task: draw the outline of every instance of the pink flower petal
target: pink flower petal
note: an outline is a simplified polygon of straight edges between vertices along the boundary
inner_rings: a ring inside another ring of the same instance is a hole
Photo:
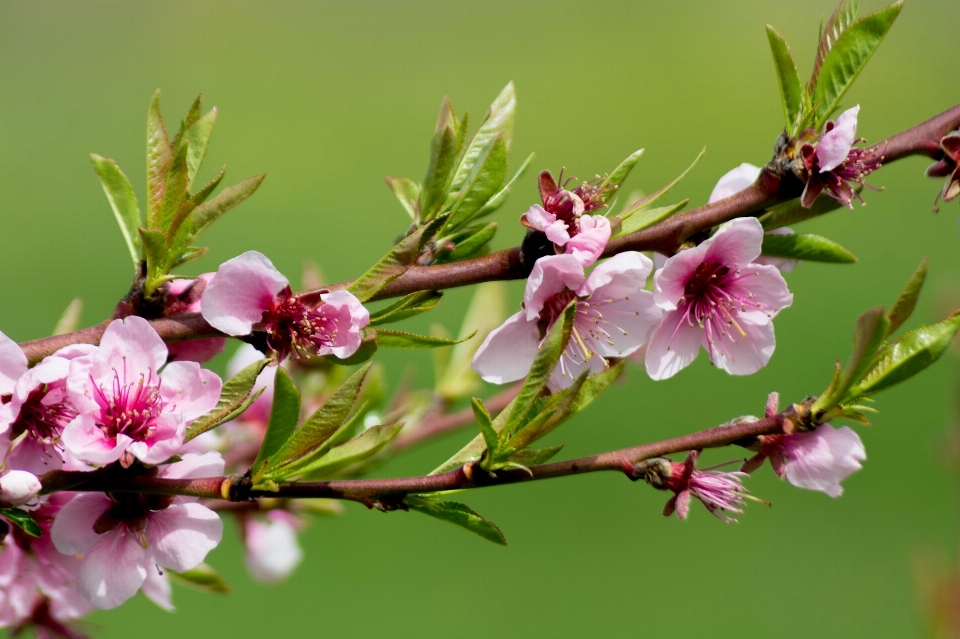
[[[764,233],[760,222],[754,217],[734,219],[723,224],[713,236],[700,245],[709,247],[704,256],[704,261],[731,266],[749,264],[760,255]]]
[[[831,171],[842,163],[848,155],[856,138],[857,123],[860,106],[858,105],[840,114],[833,129],[823,135],[816,149],[816,155],[820,169],[820,173]]]
[[[660,325],[653,333],[647,345],[645,360],[645,367],[649,376],[655,380],[667,379],[692,363],[699,355],[702,330],[696,325],[691,326],[681,311],[673,311],[665,314]]]
[[[224,472],[224,461],[218,452],[213,451],[202,454],[195,454],[191,453],[183,455],[181,461],[162,467],[159,473],[160,477],[167,479],[189,479],[222,476]]]
[[[58,511],[51,528],[51,538],[56,549],[63,554],[70,555],[86,553],[102,537],[93,530],[94,523],[111,507],[111,500],[103,493],[80,493]]]
[[[726,337],[720,340],[716,340],[714,345],[709,344],[706,333],[702,337],[703,347],[711,353],[711,360],[715,366],[733,375],[750,375],[764,367],[769,361],[775,349],[776,343],[772,322],[766,321],[761,324],[753,324],[741,313],[740,324],[747,336],[743,338],[734,327],[730,329]]]
[[[269,309],[278,293],[290,283],[276,268],[268,258],[256,251],[249,251],[222,264],[204,291],[201,301],[201,311],[205,319],[214,327],[229,335],[237,336],[249,334],[254,324],[261,320],[264,311]]]
[[[218,545],[222,537],[223,524],[218,515],[213,511],[197,503],[184,503],[171,506],[164,510],[152,513],[146,530],[146,537],[150,551],[159,565],[178,571],[185,571],[196,567],[202,563],[209,552]]]
[[[527,375],[538,350],[539,332],[536,320],[527,320],[522,311],[508,318],[502,325],[490,332],[475,354],[472,363],[474,370],[486,381],[496,384],[501,384],[520,379]]]
[[[12,393],[16,382],[27,370],[28,363],[25,355],[20,348],[18,344],[0,331],[0,395],[7,395]]]
[[[571,255],[557,255],[540,258],[535,264],[526,284],[524,298],[525,313],[528,320],[538,319],[545,303],[553,296],[567,289],[576,290],[584,281],[584,273],[583,268],[577,259]]]
[[[757,179],[761,172],[761,168],[748,163],[743,163],[722,176],[717,183],[710,196],[708,202],[712,203],[730,196],[743,190],[751,186]]]
[[[34,474],[21,470],[9,470],[0,476],[0,502],[5,507],[17,507],[27,503],[35,497],[42,487],[40,482]]]
[[[322,305],[317,309],[321,314],[336,321],[338,327],[333,346],[317,348],[317,355],[323,355],[331,354],[341,359],[349,357],[359,349],[362,339],[362,331],[369,323],[369,312],[356,297],[347,291],[343,290],[321,295]]]
[[[106,378],[109,382],[113,381],[115,369],[125,375],[127,383],[134,381],[141,375],[147,376],[162,367],[166,363],[168,352],[167,347],[148,321],[135,315],[123,319],[115,320],[108,326],[101,339],[99,348],[89,356],[93,363],[91,375],[96,379]]]
[[[298,543],[296,529],[287,522],[282,520],[263,521],[252,517],[247,520],[245,528],[245,539],[246,545],[245,560],[248,570],[256,580],[266,583],[272,583],[285,579],[301,561],[303,554]]]
[[[81,567],[77,580],[77,589],[83,599],[98,608],[111,609],[121,605],[138,591],[146,578],[147,552],[139,543],[136,537],[130,534],[123,525],[101,536],[101,537],[85,555]]]
[[[754,263],[740,268],[744,285],[753,295],[753,301],[766,307],[774,307],[772,311],[768,310],[762,311],[748,308],[739,315],[754,323],[763,323],[774,317],[782,310],[792,305],[793,297],[789,290],[786,282],[776,267]]]
[[[821,491],[835,498],[841,495],[843,491],[841,481],[861,468],[861,462],[866,459],[865,449],[861,440],[855,431],[846,426],[836,430],[828,424],[824,424],[812,431],[786,436],[784,440],[784,448],[786,455],[786,478],[793,485],[804,488]]]
[[[548,227],[557,221],[556,216],[548,212],[541,205],[533,205],[524,215],[524,220],[527,226],[544,233]]]
[[[668,311],[676,310],[679,300],[685,295],[685,288],[688,280],[694,273],[697,267],[704,261],[704,257],[709,246],[705,243],[680,252],[671,257],[666,259],[663,265],[654,275],[654,301],[661,308]]]
[[[171,612],[175,610],[172,601],[172,595],[169,577],[154,565],[146,565],[146,577],[141,587],[141,592],[154,603],[164,610]]]
[[[559,246],[565,246],[570,240],[569,230],[566,223],[562,220],[559,220],[547,226],[544,232],[548,240]]]
[[[565,252],[576,257],[582,266],[586,267],[594,263],[602,255],[611,236],[611,229],[609,220],[603,216],[591,216],[585,215],[580,218],[580,232],[568,241],[565,247]]]
[[[118,460],[127,447],[131,440],[127,435],[118,435],[115,441],[109,441],[97,426],[93,417],[88,414],[80,414],[65,427],[61,437],[64,445],[67,450],[78,458],[89,463],[100,465],[104,465]]]
[[[222,384],[220,377],[211,371],[202,368],[195,362],[172,362],[166,366],[161,374],[160,395],[165,404],[164,411],[180,413],[186,422],[191,422],[214,408],[219,400]]]
[[[576,291],[578,296],[583,297],[592,295],[601,298],[621,299],[645,288],[647,279],[652,269],[652,261],[640,252],[628,251],[619,254],[603,262],[596,267]]]

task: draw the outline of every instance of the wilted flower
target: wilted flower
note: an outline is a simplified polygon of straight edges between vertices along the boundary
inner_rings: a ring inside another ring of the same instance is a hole
[[[178,451],[183,442],[187,425],[216,406],[220,394],[221,380],[217,375],[193,362],[167,362],[167,347],[147,320],[132,316],[111,323],[102,336],[100,346],[90,354],[71,361],[67,383],[70,400],[78,414],[63,430],[62,440],[67,450],[84,462],[101,465],[119,460],[126,468],[136,459],[148,464],[160,464]]]
[[[576,301],[576,312],[570,339],[548,383],[551,390],[568,387],[585,370],[595,373],[607,368],[606,358],[626,357],[645,344],[649,331],[659,323],[660,312],[654,304],[652,294],[644,289],[652,264],[646,256],[636,252],[624,252],[601,263],[586,278],[581,264],[571,255],[548,256],[537,261],[526,285],[523,310],[507,319],[502,325],[489,334],[473,358],[473,368],[487,381],[500,384],[520,379],[527,375],[543,338],[570,302]]]
[[[948,176],[948,180],[935,201],[934,210],[938,210],[936,205],[941,198],[945,201],[950,201],[960,195],[960,131],[955,131],[941,138],[940,147],[944,156],[941,160],[937,161],[927,169],[927,175],[931,177],[943,177]]]
[[[369,313],[355,296],[344,290],[320,294],[318,300],[293,294],[288,281],[273,265],[271,261],[259,252],[249,251],[222,264],[208,286],[201,300],[202,314],[210,325],[232,336],[249,335],[255,328],[266,333],[267,346],[283,358],[292,353],[298,357],[332,355],[345,359],[354,354],[361,345],[361,331],[369,322]]]
[[[674,513],[683,521],[688,515],[691,496],[698,499],[710,513],[725,523],[737,521],[727,513],[741,514],[748,492],[741,484],[741,478],[747,475],[742,472],[723,472],[712,470],[700,470],[695,467],[700,451],[695,450],[690,452],[684,462],[680,463],[664,458],[655,458],[643,461],[637,467],[637,472],[652,486],[660,490],[668,490],[674,493],[665,506],[663,515],[668,517]]]
[[[696,360],[701,346],[707,350],[713,364],[735,375],[752,374],[767,364],[775,348],[775,339],[772,320],[782,309],[792,305],[792,297],[783,278],[775,267],[753,263],[760,253],[763,233],[760,223],[754,218],[738,218],[722,225],[714,235],[696,247],[682,251],[670,258],[654,277],[654,301],[666,312],[659,326],[650,338],[645,357],[646,370],[653,379],[667,379]]]
[[[584,183],[573,190],[566,190],[558,187],[549,171],[543,171],[540,175],[540,189],[543,206],[533,205],[521,218],[521,223],[529,228],[543,232],[556,248],[557,252],[573,255],[584,268],[593,264],[602,254],[611,235],[610,221],[602,215],[593,216],[584,214],[605,207],[606,190],[590,183]]]

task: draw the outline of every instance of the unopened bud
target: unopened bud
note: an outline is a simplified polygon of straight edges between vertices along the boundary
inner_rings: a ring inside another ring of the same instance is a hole
[[[20,506],[28,502],[41,490],[42,486],[37,477],[29,472],[17,470],[11,470],[0,477],[0,504],[4,507],[15,507]]]

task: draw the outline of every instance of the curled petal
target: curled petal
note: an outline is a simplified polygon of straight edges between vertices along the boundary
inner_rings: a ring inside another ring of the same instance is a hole
[[[816,149],[816,155],[821,173],[833,170],[846,159],[856,139],[857,122],[860,106],[858,105],[841,114],[838,118],[834,127],[823,135]]]
[[[362,339],[362,329],[369,324],[369,312],[355,296],[347,291],[342,290],[322,295],[321,299],[323,304],[316,310],[322,315],[330,319],[336,323],[337,328],[332,345],[318,348],[318,355],[332,354],[341,359],[349,357],[359,349]]]
[[[547,228],[556,222],[558,217],[548,212],[541,205],[533,205],[522,217],[522,222],[528,227],[542,232],[546,232]]]
[[[602,255],[611,236],[611,229],[609,220],[603,216],[593,216],[585,215],[580,218],[580,232],[566,243],[565,252],[574,256],[584,268],[591,265]]]
[[[550,298],[567,289],[576,290],[584,281],[584,271],[579,261],[573,255],[557,255],[540,258],[535,264],[526,284],[524,298],[525,313],[528,320],[534,320],[538,318],[544,305]]]
[[[786,478],[793,485],[804,488],[821,491],[834,498],[840,496],[843,491],[841,481],[861,468],[861,462],[866,459],[865,449],[859,436],[849,427],[835,429],[828,424],[823,424],[814,430],[787,436],[784,440]]]
[[[88,414],[80,414],[65,427],[61,437],[63,443],[67,450],[81,460],[92,464],[103,465],[118,460],[132,440],[124,434],[120,434],[113,440],[108,439],[97,425],[93,417]]]
[[[261,320],[264,311],[268,310],[279,292],[289,285],[288,281],[273,265],[267,257],[257,251],[249,251],[222,264],[204,291],[201,301],[201,313],[210,325],[229,335],[236,336],[249,334],[254,324]]]

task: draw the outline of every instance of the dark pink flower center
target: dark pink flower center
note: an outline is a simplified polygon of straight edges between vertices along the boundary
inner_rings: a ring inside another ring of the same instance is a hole
[[[297,358],[306,358],[321,347],[336,345],[339,331],[339,320],[322,311],[322,307],[315,308],[305,303],[299,298],[292,295],[288,286],[276,299],[271,310],[265,312],[263,321],[267,326],[267,345],[283,357],[291,353]]]
[[[144,531],[148,523],[150,513],[166,509],[173,503],[173,497],[164,495],[152,495],[128,493],[110,493],[111,504],[108,510],[98,518],[93,527],[98,534],[103,534],[123,524],[132,534],[139,534]]]
[[[48,386],[44,385],[34,390],[28,395],[27,399],[21,407],[17,418],[12,425],[11,440],[26,432],[28,438],[34,439],[39,443],[53,445],[59,442],[60,434],[64,426],[76,416],[76,412],[65,400],[65,393],[59,389],[51,392]]]
[[[145,441],[155,430],[153,422],[162,412],[163,402],[159,395],[160,385],[152,383],[152,377],[148,380],[142,377],[135,383],[123,384],[115,371],[113,385],[108,390],[94,384],[94,400],[98,404],[100,411],[95,417],[98,426],[108,440],[114,440],[121,433],[137,441]]]

